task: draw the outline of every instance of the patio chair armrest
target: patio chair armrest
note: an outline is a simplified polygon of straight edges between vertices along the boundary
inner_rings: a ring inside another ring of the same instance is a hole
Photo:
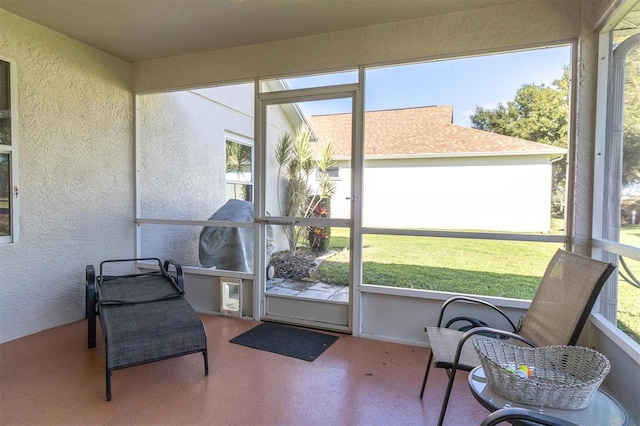
[[[171,276],[169,273],[169,266],[172,265],[175,269],[175,277],[172,277],[182,292],[184,292],[184,276],[183,271],[181,265],[177,262],[171,259],[167,259],[164,263],[164,269],[167,274]]]
[[[512,408],[504,408],[495,411],[485,418],[481,424],[481,426],[493,426],[505,421],[514,420],[527,420],[537,424],[548,426],[577,426],[576,424],[569,421],[531,410],[522,408],[510,407]]]
[[[97,298],[96,285],[97,285],[94,265],[87,265],[86,268],[85,301],[85,317],[88,321],[88,348],[94,348],[96,345],[96,312]]]
[[[512,338],[522,342],[526,344],[531,347],[537,346],[532,342],[524,337],[515,333],[491,327],[476,327],[464,333],[460,339],[458,346],[458,350],[461,350],[462,346],[468,339],[477,334],[481,334],[485,335],[489,334],[493,334],[507,338]]]
[[[534,343],[520,335],[507,331],[489,327],[476,327],[464,333],[458,342],[457,348],[456,350],[451,369],[453,370],[457,370],[460,358],[463,351],[463,347],[467,340],[475,335],[480,334],[486,335],[491,334],[515,339],[533,347],[537,346]]]
[[[504,319],[505,318],[512,328],[514,332],[518,329],[516,326],[510,319],[501,309],[494,305],[486,301],[476,298],[465,296],[455,296],[446,300],[443,304],[441,308],[437,325],[439,327],[441,327],[444,314],[448,306],[455,302],[472,303],[479,304],[490,308],[501,315]]]

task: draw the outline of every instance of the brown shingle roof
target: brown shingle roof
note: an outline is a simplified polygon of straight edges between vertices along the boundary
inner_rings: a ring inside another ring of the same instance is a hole
[[[555,156],[563,154],[565,150],[548,145],[452,124],[453,106],[432,106],[425,107],[365,112],[365,157],[382,156],[387,157],[486,154],[498,155],[510,153],[529,154],[540,154],[547,153]],[[351,130],[351,114],[333,114],[308,117],[308,121],[319,142],[331,141],[337,158],[348,156],[350,152]]]

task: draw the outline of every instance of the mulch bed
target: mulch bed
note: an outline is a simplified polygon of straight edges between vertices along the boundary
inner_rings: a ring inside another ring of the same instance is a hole
[[[293,255],[288,252],[281,252],[273,254],[270,264],[274,267],[276,277],[293,280],[298,280],[309,277],[309,272],[311,269],[316,267],[316,258],[317,254],[309,251],[302,251],[300,249]]]

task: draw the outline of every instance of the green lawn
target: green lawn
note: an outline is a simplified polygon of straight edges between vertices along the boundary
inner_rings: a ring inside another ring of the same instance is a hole
[[[531,299],[535,293],[539,281],[552,255],[562,245],[545,243],[419,237],[376,235],[364,235],[363,240],[363,282],[370,284],[512,298]],[[347,229],[331,228],[330,248],[338,252],[324,262],[319,266],[319,272],[327,282],[346,285],[348,281],[348,233]],[[624,330],[635,340],[640,342],[640,290],[621,279],[619,289],[619,327]],[[625,226],[621,240],[627,244],[640,246],[640,226]],[[636,277],[640,277],[640,262],[627,261]]]
[[[638,343],[640,343],[640,288],[634,286],[620,278],[618,290],[618,327],[622,330]],[[623,225],[620,240],[623,243],[635,247],[640,247],[640,225]],[[624,259],[635,279],[640,279],[640,262],[628,259]],[[622,273],[626,276],[629,274],[622,268]]]

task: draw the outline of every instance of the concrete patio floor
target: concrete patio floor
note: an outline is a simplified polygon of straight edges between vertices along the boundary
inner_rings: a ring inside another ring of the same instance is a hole
[[[293,281],[280,278],[274,278],[266,282],[266,293],[273,294],[286,295],[326,300],[345,302],[349,302],[349,288],[346,286],[342,286],[325,283],[321,281]]]

